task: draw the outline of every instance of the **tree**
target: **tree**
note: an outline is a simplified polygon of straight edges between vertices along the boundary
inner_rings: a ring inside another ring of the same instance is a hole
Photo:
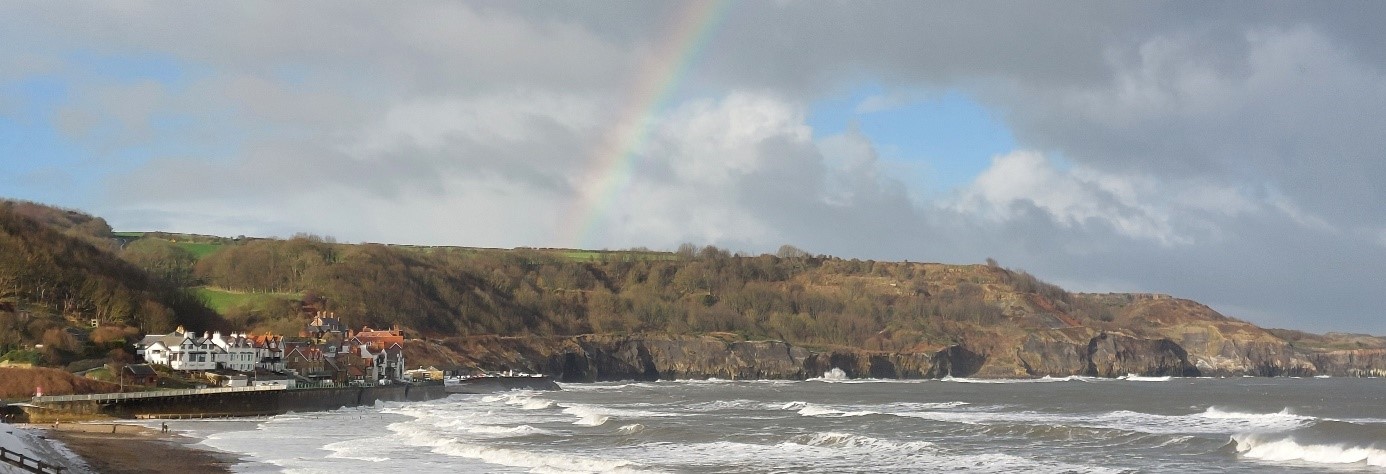
[[[777,257],[785,259],[795,259],[806,258],[810,256],[809,253],[794,246],[787,244],[780,246],[776,254]]]
[[[154,238],[142,238],[128,244],[119,252],[122,258],[149,273],[152,277],[160,279],[173,286],[179,287],[190,286],[193,281],[193,267],[197,260],[196,256],[191,252],[170,241]]]

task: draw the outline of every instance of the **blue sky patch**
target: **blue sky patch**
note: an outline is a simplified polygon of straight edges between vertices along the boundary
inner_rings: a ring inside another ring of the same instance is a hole
[[[920,91],[890,91],[875,85],[856,89],[849,94],[818,102],[811,106],[808,121],[818,137],[837,135],[853,129],[870,139],[883,161],[901,171],[901,178],[914,181],[908,184],[922,185],[928,194],[946,193],[967,184],[988,167],[993,156],[1014,150],[1015,142],[1011,131],[992,112],[963,93],[955,91],[927,94]]]

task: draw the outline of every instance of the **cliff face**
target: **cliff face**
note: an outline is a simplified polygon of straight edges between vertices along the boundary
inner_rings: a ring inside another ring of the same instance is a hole
[[[412,365],[491,370],[513,370],[546,374],[564,382],[690,379],[803,379],[817,377],[838,368],[851,378],[1033,377],[1078,375],[1116,377],[1131,374],[1149,376],[1327,375],[1342,376],[1386,376],[1386,348],[1307,352],[1259,336],[1215,331],[1181,333],[1183,338],[1147,337],[1121,332],[1102,332],[1086,330],[1040,331],[1012,340],[1000,335],[984,344],[959,344],[925,351],[893,352],[850,349],[815,351],[778,341],[741,341],[730,337],[663,335],[588,335],[572,337],[506,337],[484,336],[450,339],[440,343],[409,340],[406,356]]]
[[[726,379],[800,379],[818,377],[835,368],[854,378],[921,378],[951,376],[964,377],[976,374],[985,363],[985,357],[960,346],[950,346],[934,352],[899,353],[846,349],[816,352],[780,341],[742,341],[710,336],[645,335],[639,336],[586,335],[566,338],[544,337],[502,337],[486,336],[451,339],[441,344],[412,340],[407,346],[406,357],[411,364],[476,368],[487,370],[515,370],[546,374],[565,382],[717,378]]]
[[[1181,348],[1198,372],[1206,376],[1236,376],[1243,375],[1276,376],[1283,375],[1302,376],[1326,373],[1327,368],[1320,368],[1307,357],[1307,353],[1294,347],[1290,343],[1266,330],[1249,323],[1225,317],[1208,307],[1193,301],[1166,297],[1137,298],[1128,304],[1124,323],[1138,337],[1165,339]]]
[[[1079,375],[1113,377],[1131,374],[1149,376],[1351,376],[1386,375],[1386,338],[1338,334],[1317,335],[1283,330],[1268,330],[1222,315],[1201,303],[1157,294],[1066,294],[995,267],[922,264],[917,270],[928,277],[914,283],[885,276],[855,276],[816,284],[849,288],[856,297],[896,303],[926,296],[945,302],[964,294],[982,306],[959,306],[948,310],[966,317],[924,316],[934,326],[887,323],[859,346],[815,351],[780,341],[747,341],[726,333],[703,336],[654,334],[559,337],[466,337],[416,349],[409,359],[424,365],[541,372],[565,381],[688,379],[800,379],[817,377],[835,368],[854,378],[934,378],[947,377],[1012,378]],[[906,315],[929,315],[950,307],[907,306]]]

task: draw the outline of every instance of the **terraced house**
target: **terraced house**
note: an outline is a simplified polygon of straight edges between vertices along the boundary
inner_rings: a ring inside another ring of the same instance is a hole
[[[404,379],[403,335],[397,326],[388,330],[376,330],[366,327],[358,332],[337,328],[294,341],[286,341],[283,336],[234,333],[224,336],[220,332],[204,333],[199,336],[180,327],[169,334],[147,336],[138,344],[137,351],[148,363],[167,366],[174,370],[194,372],[255,372],[262,374],[287,372],[307,382],[338,384],[358,384],[371,385]]]
[[[262,366],[272,354],[271,346],[264,341],[268,340],[276,343],[283,338],[274,336],[253,338],[243,333],[224,335],[219,332],[210,333],[204,332],[201,337],[180,327],[173,332],[162,335],[148,335],[138,343],[137,352],[148,363],[168,366],[174,370],[185,371],[211,371],[227,369],[248,372]]]

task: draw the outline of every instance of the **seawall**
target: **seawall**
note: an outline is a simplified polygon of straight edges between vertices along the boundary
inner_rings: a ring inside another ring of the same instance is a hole
[[[448,395],[442,385],[401,385],[228,392],[199,393],[119,399],[55,400],[36,399],[28,406],[23,407],[23,421],[40,423],[110,418],[198,418],[276,415],[291,412],[325,411],[354,406],[372,406],[379,401],[422,401],[442,398]]]

